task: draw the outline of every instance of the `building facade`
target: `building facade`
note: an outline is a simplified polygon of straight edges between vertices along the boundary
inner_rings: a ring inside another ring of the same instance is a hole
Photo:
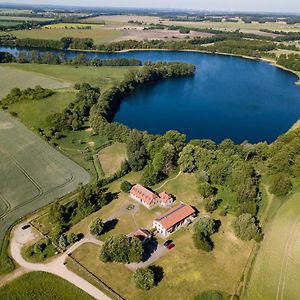
[[[165,213],[161,215],[153,221],[153,228],[155,228],[158,232],[164,236],[167,236],[178,229],[179,228],[188,224],[192,222],[196,215],[196,211],[190,206],[182,203],[175,207]]]

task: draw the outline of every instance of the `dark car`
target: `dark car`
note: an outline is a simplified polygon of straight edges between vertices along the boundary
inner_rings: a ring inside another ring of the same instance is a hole
[[[27,225],[22,226],[22,230],[24,230],[30,227],[30,224],[25,224]]]
[[[175,248],[175,244],[171,243],[167,245],[167,249],[171,250],[174,246]]]
[[[166,247],[173,242],[171,241],[173,240],[168,240],[166,241],[165,241],[163,245]]]

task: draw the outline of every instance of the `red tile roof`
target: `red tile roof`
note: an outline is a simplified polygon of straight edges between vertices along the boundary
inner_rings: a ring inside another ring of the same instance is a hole
[[[169,201],[172,197],[172,196],[168,194],[164,191],[164,192],[159,193],[159,196],[161,200],[161,202],[165,202],[165,203]]]
[[[128,236],[136,237],[141,241],[143,242],[145,239],[151,238],[151,234],[148,230],[144,229],[138,229],[134,232],[130,233],[130,235]]]
[[[158,196],[154,193],[141,185],[137,184],[133,186],[130,191],[131,194],[141,199],[146,203],[150,205]]]
[[[165,213],[161,215],[157,218],[155,220],[159,222],[164,228],[168,229],[195,213],[195,211],[191,206],[183,204],[179,204],[179,205],[173,208]]]

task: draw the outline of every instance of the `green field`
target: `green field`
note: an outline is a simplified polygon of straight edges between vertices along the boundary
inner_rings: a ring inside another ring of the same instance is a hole
[[[37,85],[41,85],[45,88],[55,89],[53,88],[63,88],[70,87],[71,84],[63,80],[59,80],[34,72],[34,73],[29,70],[28,71],[18,70],[9,66],[5,66],[1,65],[0,68],[0,100],[9,93],[12,88],[18,87],[22,89],[29,87],[33,87]]]
[[[0,290],[0,299],[3,300],[52,300],[90,300],[94,299],[84,292],[75,286],[65,280],[48,273],[40,272],[33,272],[24,275],[16,279],[2,288]]]
[[[108,176],[113,175],[120,167],[122,162],[127,159],[127,155],[126,144],[118,143],[114,143],[114,144],[110,146],[105,148],[99,152],[98,157],[105,175]]]
[[[14,70],[33,72],[33,78],[44,78],[44,83],[38,83],[37,79],[34,85],[39,84],[42,86],[51,88],[49,85],[53,79],[58,84],[63,84],[59,81],[62,81],[65,86],[70,84],[86,82],[94,86],[99,86],[102,88],[106,87],[116,81],[121,81],[130,68],[131,67],[98,67],[80,66],[80,67],[68,65],[50,65],[28,64],[5,64],[5,67],[10,67],[11,71],[7,69],[11,75],[12,81],[8,90],[11,89],[12,85],[26,80],[26,76],[20,76],[17,82],[12,79],[20,73]],[[5,88],[6,84],[1,79],[0,84],[1,89]],[[4,79],[5,73],[1,72],[2,75]],[[57,88],[60,86],[53,86],[52,88]],[[28,86],[28,84],[25,86],[24,82],[24,87]],[[21,73],[25,75],[27,73]]]
[[[1,200],[0,205],[0,224],[1,228],[0,237],[0,241],[2,242],[5,232],[13,222],[29,213],[76,189],[79,183],[87,183],[90,178],[89,174],[80,167],[62,155],[29,130],[22,124],[7,113],[0,112],[0,162],[1,166],[0,175],[0,196]]]
[[[254,264],[247,292],[245,298],[250,300],[255,299],[260,300],[299,299],[300,289],[299,283],[300,277],[299,266],[300,268],[300,208],[299,203],[300,197],[300,193],[298,192],[288,198],[284,204],[280,207],[275,216],[265,229],[265,236],[262,242]]]
[[[31,87],[40,84],[44,87],[52,88],[65,86],[67,88],[59,90],[52,96],[40,101],[25,101],[21,103],[16,103],[9,106],[9,111],[16,113],[19,119],[30,129],[44,128],[51,127],[48,118],[52,113],[61,112],[75,99],[75,93],[74,89],[66,89],[76,83],[80,83],[87,82],[94,86],[100,86],[103,90],[114,82],[122,80],[125,74],[130,68],[128,67],[86,67],[84,66],[76,67],[69,65],[49,65],[27,64],[7,64],[1,68],[10,75],[11,81],[8,87],[5,80],[0,82],[0,86],[3,90],[3,96],[7,94],[15,85],[24,88],[30,84],[25,80],[31,76]],[[74,131],[66,133],[64,138],[56,141],[61,152],[82,166],[95,178],[96,176],[96,171],[92,160],[85,159],[84,152],[87,146],[93,154],[97,153],[97,149],[107,142],[107,139],[98,135],[94,135],[88,130],[82,130],[80,131]],[[19,78],[18,82],[13,80],[15,77]],[[45,81],[40,81],[41,77]],[[54,83],[58,84],[55,87]]]
[[[94,26],[89,30],[85,29],[75,29],[58,27],[48,28],[50,29],[44,28],[39,29],[25,30],[11,31],[10,33],[14,35],[18,38],[31,38],[38,39],[55,40],[59,40],[64,37],[85,38],[92,38],[96,44],[101,44],[108,43],[121,36],[122,34],[121,30],[109,29],[103,29],[100,25]],[[78,24],[82,26],[84,25]]]

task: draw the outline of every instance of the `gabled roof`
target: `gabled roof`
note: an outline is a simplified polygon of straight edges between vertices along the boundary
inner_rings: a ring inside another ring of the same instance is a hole
[[[159,193],[159,198],[160,196],[161,202],[167,203],[165,202],[168,202],[172,197],[172,196],[164,191],[164,192]]]
[[[131,194],[141,199],[146,203],[150,205],[158,196],[154,193],[146,188],[139,184],[137,184],[133,186],[130,191]]]
[[[179,205],[173,208],[165,213],[161,215],[157,218],[155,220],[159,222],[164,228],[168,229],[195,213],[195,211],[191,206],[184,204],[179,204]]]
[[[151,238],[151,234],[148,230],[144,229],[138,229],[134,232],[130,233],[130,235],[128,236],[136,237],[142,242],[143,242],[147,239]]]

